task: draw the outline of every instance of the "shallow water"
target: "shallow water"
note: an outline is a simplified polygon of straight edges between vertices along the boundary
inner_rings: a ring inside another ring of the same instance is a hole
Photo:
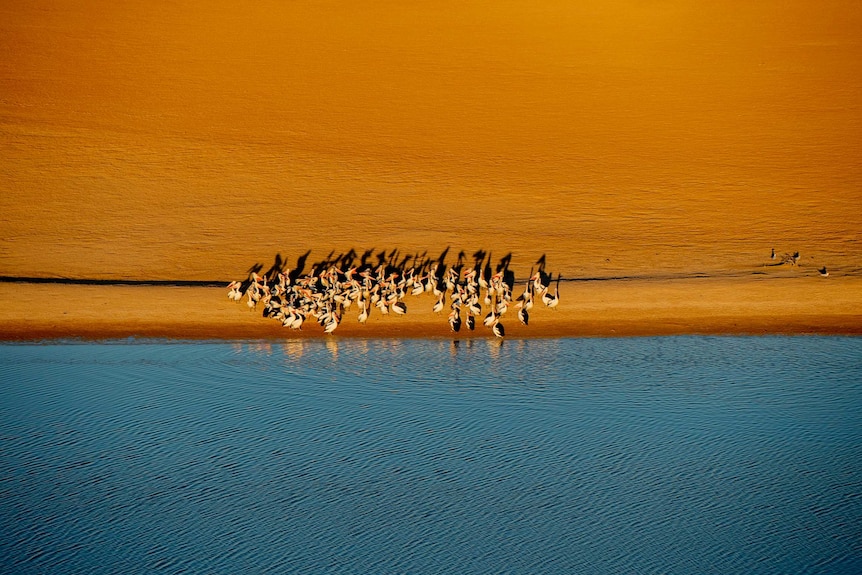
[[[474,341],[411,340],[289,341],[282,344],[124,342],[0,346],[0,457],[2,473],[0,564],[7,573],[211,572],[346,573],[853,573],[862,571],[862,424],[862,339],[830,337],[718,338],[665,338]]]

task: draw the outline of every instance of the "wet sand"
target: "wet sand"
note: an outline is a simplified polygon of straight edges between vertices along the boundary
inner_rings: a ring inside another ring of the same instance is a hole
[[[422,7],[387,1],[350,3],[194,2],[155,7],[145,3],[38,1],[0,7],[0,276],[122,280],[240,280],[254,263],[269,266],[278,253],[290,264],[309,249],[313,258],[370,248],[423,254],[484,250],[499,258],[510,253],[517,273],[524,276],[543,254],[549,271],[566,277],[559,314],[539,314],[523,333],[509,320],[510,335],[591,335],[667,333],[856,333],[862,304],[862,43],[862,8],[858,2],[722,2],[710,7],[679,0],[646,5],[623,2],[447,2]],[[57,285],[0,283],[0,331],[4,338],[83,337],[282,337],[279,326],[228,304],[220,289]],[[426,317],[411,308],[409,315],[361,328],[343,324],[338,335],[448,335],[445,318]],[[801,251],[799,267],[766,268],[772,247],[780,253]]]
[[[513,309],[502,318],[507,338],[597,336],[631,336],[691,334],[862,334],[862,310],[857,279],[812,277],[801,279],[694,279],[669,281],[625,280],[563,284],[560,290],[561,303],[555,311],[537,303],[531,312],[529,326],[520,325]],[[120,339],[130,337],[150,337],[176,339],[272,339],[314,337],[438,337],[442,338],[495,337],[481,323],[473,333],[464,328],[457,334],[451,332],[445,315],[431,312],[434,299],[431,295],[406,296],[407,316],[381,316],[375,309],[365,326],[356,321],[357,310],[346,312],[334,335],[326,335],[311,316],[300,331],[288,329],[242,304],[228,301],[225,288],[203,288],[136,286],[78,286],[35,284],[0,284],[1,300],[15,303],[0,308],[0,340],[38,340],[56,338]]]

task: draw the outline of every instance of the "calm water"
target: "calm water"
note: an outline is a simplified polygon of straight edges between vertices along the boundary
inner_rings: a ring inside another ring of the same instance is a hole
[[[158,343],[0,345],[0,531],[0,571],[12,573],[591,573],[860,573],[862,564],[862,338],[729,338],[675,337],[667,338],[476,341],[299,341],[282,344]]]

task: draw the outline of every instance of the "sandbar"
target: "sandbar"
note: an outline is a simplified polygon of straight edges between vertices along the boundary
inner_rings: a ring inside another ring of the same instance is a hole
[[[669,280],[622,280],[567,282],[560,287],[561,305],[554,311],[536,303],[528,326],[520,325],[512,309],[503,319],[507,338],[556,337],[600,337],[711,334],[771,335],[776,334],[862,334],[862,280],[855,277],[831,277],[765,278],[708,278]],[[457,334],[451,331],[444,315],[431,312],[434,301],[431,295],[407,296],[408,314],[383,316],[373,312],[364,326],[356,321],[356,309],[345,312],[337,330],[329,336],[310,317],[301,330],[292,330],[241,303],[229,302],[226,289],[212,287],[133,286],[4,283],[0,287],[0,341],[37,341],[63,339],[95,339],[154,338],[188,340],[290,339],[315,337],[334,338],[493,338],[491,331],[480,324],[473,333],[464,328]]]

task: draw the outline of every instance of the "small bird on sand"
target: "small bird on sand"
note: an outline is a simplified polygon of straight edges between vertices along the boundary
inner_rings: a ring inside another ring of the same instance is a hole
[[[829,276],[829,272],[828,272],[826,267],[825,266],[818,270],[818,271],[821,277],[827,277]]]

